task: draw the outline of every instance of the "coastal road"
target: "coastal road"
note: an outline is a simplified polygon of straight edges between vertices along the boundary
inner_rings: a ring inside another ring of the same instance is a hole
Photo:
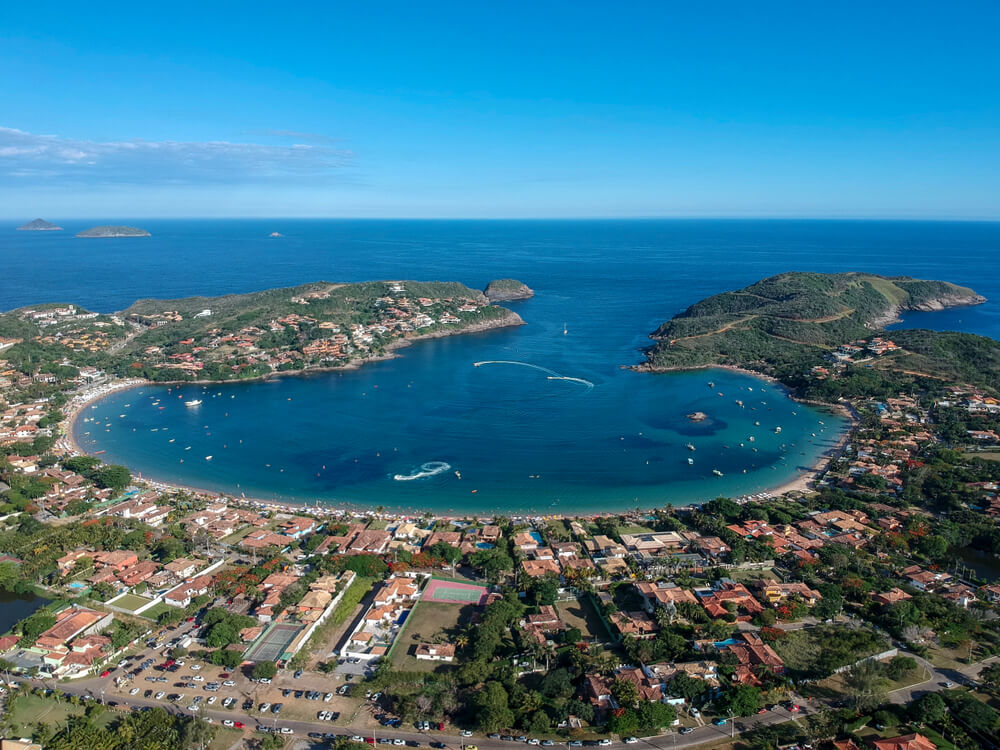
[[[292,729],[295,737],[304,738],[311,732],[334,733],[341,735],[396,739],[424,744],[431,742],[441,742],[450,750],[460,750],[467,744],[475,744],[482,750],[511,750],[517,743],[482,737],[463,738],[435,731],[427,732],[403,729],[357,727],[336,725],[331,722],[296,720],[270,714],[260,714],[205,706],[200,713],[220,725],[226,719],[243,722],[249,730],[286,727]],[[673,732],[661,736],[642,739],[634,747],[638,750],[643,749],[667,750],[728,741],[733,733],[740,734],[762,725],[770,725],[799,720],[818,709],[803,702],[801,711],[793,714],[785,709],[736,720],[734,725],[716,726],[709,724],[695,728],[691,733],[684,735]],[[108,686],[108,679],[92,678],[56,685],[61,692],[100,699]],[[104,693],[104,699],[116,703],[118,707],[162,707],[173,714],[192,715],[182,708],[168,702],[144,698],[140,696],[112,697]],[[22,681],[43,688],[52,686],[41,681],[26,679]],[[624,748],[625,744],[617,740],[613,746]],[[558,742],[555,747],[566,747],[566,742]],[[317,703],[317,710],[323,710],[321,705]]]

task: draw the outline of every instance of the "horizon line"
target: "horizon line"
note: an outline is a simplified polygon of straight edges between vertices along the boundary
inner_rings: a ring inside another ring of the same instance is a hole
[[[221,220],[266,221],[464,221],[470,222],[503,221],[703,221],[830,221],[877,222],[881,221],[910,222],[1000,223],[1000,217],[960,216],[936,216],[920,217],[904,215],[851,215],[835,216],[813,215],[753,215],[719,214],[715,215],[647,215],[625,216],[614,215],[574,216],[407,216],[317,215],[232,216],[136,215],[119,216],[113,221],[154,220],[216,221]],[[58,221],[100,221],[104,217],[92,216],[59,216]],[[0,218],[2,222],[29,222],[41,217],[31,218],[6,216]]]

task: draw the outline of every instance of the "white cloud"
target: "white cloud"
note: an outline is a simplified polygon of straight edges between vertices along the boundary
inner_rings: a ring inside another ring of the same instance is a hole
[[[221,141],[151,141],[140,139],[102,142],[30,133],[12,128],[0,127],[0,175],[23,181],[42,180],[59,180],[95,184],[173,184],[196,183],[247,184],[271,182],[328,182],[353,162],[350,152],[319,144],[270,145]]]

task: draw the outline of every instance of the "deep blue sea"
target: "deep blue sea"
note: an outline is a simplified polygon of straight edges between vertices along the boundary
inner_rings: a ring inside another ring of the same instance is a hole
[[[76,240],[72,234],[98,222],[61,220],[65,233],[15,233],[13,223],[0,225],[0,309],[50,301],[73,302],[100,311],[121,310],[137,298],[225,294],[308,282],[383,279],[457,280],[480,289],[492,278],[516,277],[536,290],[534,299],[508,304],[526,320],[526,326],[423,342],[400,351],[401,357],[348,372],[213,387],[147,388],[115,394],[88,411],[76,434],[83,444],[154,478],[263,498],[461,512],[521,511],[571,513],[688,502],[765,490],[792,478],[836,442],[844,424],[837,417],[793,403],[778,389],[756,379],[717,370],[654,376],[621,368],[638,362],[654,327],[701,298],[787,270],[863,271],[948,280],[973,287],[991,301],[973,308],[907,316],[906,325],[1000,335],[1000,223],[709,220],[578,221],[130,220],[154,234],[142,239]],[[197,395],[205,401],[198,410],[183,408],[182,401]],[[683,416],[699,409],[710,417],[693,424]],[[548,380],[546,370],[587,381]],[[516,363],[472,366],[487,359]]]

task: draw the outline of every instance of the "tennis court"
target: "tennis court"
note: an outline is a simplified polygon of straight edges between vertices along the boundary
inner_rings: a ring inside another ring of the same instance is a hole
[[[244,655],[245,660],[258,662],[267,661],[278,661],[283,656],[302,626],[294,624],[276,623],[263,633]]]
[[[434,578],[426,586],[422,599],[429,601],[452,603],[473,603],[479,605],[484,604],[488,595],[488,591],[485,587],[448,580]]]

